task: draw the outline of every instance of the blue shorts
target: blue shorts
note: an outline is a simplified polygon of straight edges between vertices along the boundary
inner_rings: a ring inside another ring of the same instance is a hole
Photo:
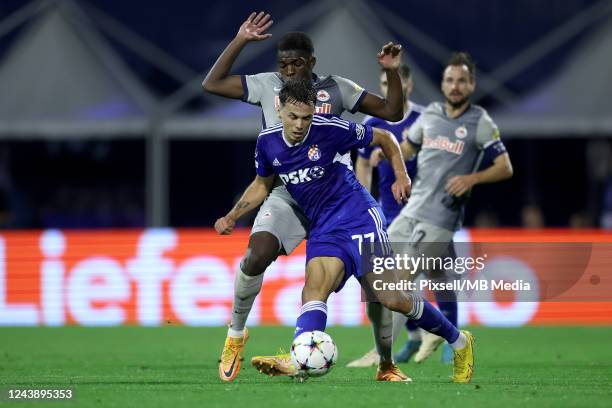
[[[311,230],[311,234],[306,246],[306,264],[312,259],[318,257],[337,257],[344,263],[344,277],[335,292],[340,291],[350,276],[355,276],[359,281],[365,272],[363,267],[361,254],[362,244],[374,243],[378,255],[390,255],[391,249],[386,231],[386,220],[380,207],[371,207],[362,215],[353,218],[350,223],[338,227],[326,226],[324,231]]]

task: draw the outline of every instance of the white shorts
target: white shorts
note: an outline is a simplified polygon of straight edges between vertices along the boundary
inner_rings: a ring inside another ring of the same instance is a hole
[[[388,236],[395,253],[407,254],[411,256],[442,257],[455,257],[453,241],[454,231],[449,230],[435,225],[412,218],[400,215],[394,219],[388,229]],[[433,271],[422,271],[430,275]],[[444,271],[435,271],[438,272],[446,272]]]
[[[274,188],[266,200],[262,205],[257,215],[251,230],[251,235],[258,232],[267,232],[273,234],[278,240],[281,248],[281,252],[288,255],[292,253],[295,249],[303,240],[307,238],[309,227],[309,223],[305,215],[301,209],[291,197],[284,186],[279,186]]]

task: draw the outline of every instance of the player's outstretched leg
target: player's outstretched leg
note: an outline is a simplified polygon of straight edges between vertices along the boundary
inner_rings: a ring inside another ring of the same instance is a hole
[[[473,374],[474,364],[473,347],[474,339],[471,333],[466,331],[459,331],[442,313],[426,300],[412,294],[408,295],[412,300],[412,305],[411,310],[407,315],[408,319],[413,319],[418,326],[427,331],[438,335],[447,341],[454,351],[453,381],[459,383],[466,383],[470,381]]]
[[[326,326],[327,314],[327,306],[324,301],[314,300],[303,304],[298,318],[296,322],[296,328],[294,334],[294,339],[301,334],[308,331],[324,331]],[[260,372],[272,376],[295,376],[298,372],[291,360],[290,353],[282,351],[279,354],[270,356],[254,356],[251,361],[253,366]]]
[[[326,301],[329,296],[340,284],[344,275],[344,262],[338,258],[332,257],[314,257],[307,263],[305,284],[302,293],[302,299],[303,303],[299,317],[297,318],[294,339],[302,333],[310,331],[325,331],[327,316],[327,308]],[[273,356],[257,356],[252,358],[251,363],[259,372],[271,376],[297,376],[298,371],[291,362],[290,353],[282,352]]]
[[[219,376],[224,381],[232,381],[240,372],[242,352],[248,339],[248,334],[245,324],[256,297],[261,289],[265,270],[276,258],[280,250],[278,240],[275,236],[267,232],[258,232],[251,235],[247,252],[236,273],[234,288],[234,297],[232,311],[232,318],[219,363]]]
[[[453,382],[466,383],[470,381],[472,376],[474,367],[473,344],[473,337],[470,332],[464,331],[460,332],[443,314],[426,300],[412,293],[404,293],[392,292],[382,297],[379,293],[380,300],[387,308],[404,314],[410,319],[414,320],[417,325],[426,331],[437,334],[446,340],[454,350]],[[374,277],[369,274],[366,278],[370,287],[374,287],[373,282]]]
[[[443,352],[441,360],[444,363],[451,363],[453,359],[452,349],[445,343],[443,338],[433,333],[426,333],[423,336],[421,345],[414,357],[415,363],[421,363],[431,355],[440,345],[444,344],[445,349]],[[458,321],[457,300],[455,292],[451,290],[437,291],[435,293],[436,301],[440,311],[455,327],[458,327]],[[447,281],[444,276],[435,279],[439,282],[443,283]]]

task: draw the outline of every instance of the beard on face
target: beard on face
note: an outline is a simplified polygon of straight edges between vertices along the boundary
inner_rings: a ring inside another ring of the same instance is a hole
[[[455,101],[451,100],[448,96],[445,96],[446,101],[452,108],[456,109],[464,105],[469,100],[469,96],[466,96],[460,99]]]

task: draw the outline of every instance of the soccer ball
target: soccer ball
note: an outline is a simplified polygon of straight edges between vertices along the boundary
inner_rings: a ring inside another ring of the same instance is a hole
[[[291,348],[291,358],[294,365],[298,371],[298,377],[305,378],[311,376],[315,377],[327,374],[333,367],[336,363],[338,355],[337,347],[331,337],[326,333],[319,331],[309,331],[301,334],[294,339]]]

